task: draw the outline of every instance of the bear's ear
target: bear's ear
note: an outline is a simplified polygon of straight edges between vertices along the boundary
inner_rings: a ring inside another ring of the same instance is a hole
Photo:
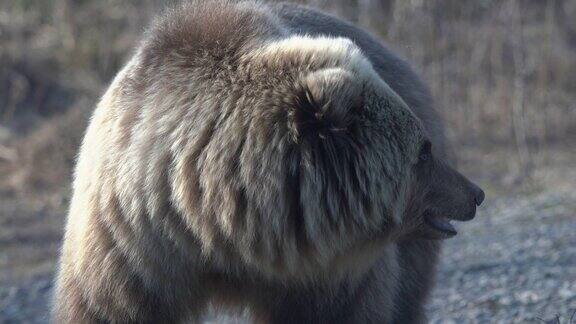
[[[363,102],[362,97],[362,86],[359,81],[355,80],[354,75],[350,72],[340,68],[329,68],[309,73],[300,79],[297,87],[295,105],[289,109],[289,127],[296,142],[307,136],[315,136],[324,139],[336,133],[343,133],[348,132],[358,116]]]

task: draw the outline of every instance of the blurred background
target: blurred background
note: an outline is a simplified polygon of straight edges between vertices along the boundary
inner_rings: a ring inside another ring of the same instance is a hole
[[[461,234],[446,242],[437,286],[428,305],[431,322],[539,322],[558,319],[566,324],[576,309],[576,0],[310,0],[299,2],[324,9],[366,28],[379,36],[391,48],[409,61],[431,88],[438,108],[446,120],[450,139],[459,157],[459,169],[487,191],[487,199],[475,221],[460,226]],[[56,260],[69,198],[72,169],[76,153],[90,114],[107,85],[128,57],[149,21],[168,2],[157,0],[1,0],[0,5],[0,323],[45,323]]]

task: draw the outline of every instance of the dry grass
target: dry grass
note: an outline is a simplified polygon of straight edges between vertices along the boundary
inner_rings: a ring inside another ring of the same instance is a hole
[[[549,0],[535,1],[506,0],[466,1],[332,0],[301,1],[336,13],[377,33],[413,64],[431,86],[439,108],[447,120],[453,142],[466,154],[464,148],[479,148],[488,153],[495,148],[512,152],[498,157],[515,179],[523,179],[530,174],[543,148],[552,144],[569,148],[576,138],[576,47],[576,27],[567,17],[576,15],[576,1]],[[76,150],[88,115],[106,85],[122,64],[140,36],[150,18],[165,2],[157,0],[75,0],[3,0],[0,5],[0,188],[7,194],[26,194],[32,192],[52,192],[68,184]],[[490,159],[490,155],[480,154],[478,158]]]

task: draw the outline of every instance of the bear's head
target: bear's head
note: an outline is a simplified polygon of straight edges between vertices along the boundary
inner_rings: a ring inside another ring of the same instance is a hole
[[[295,77],[296,88],[289,112],[288,127],[300,154],[300,171],[310,170],[308,175],[299,174],[300,191],[315,197],[311,200],[324,205],[314,212],[322,210],[335,214],[346,213],[345,219],[356,219],[356,224],[368,228],[377,221],[400,229],[393,236],[414,235],[431,239],[449,238],[457,233],[449,220],[471,220],[484,198],[484,192],[434,154],[432,139],[426,132],[424,122],[418,119],[404,101],[376,73],[369,62],[354,43],[347,39],[295,37],[275,43],[267,49],[269,57],[276,57],[276,64],[288,70],[296,66],[301,69]]]
[[[448,238],[456,233],[449,220],[471,220],[485,193],[433,154],[434,137],[428,136],[424,123],[411,110],[401,97],[384,82],[360,50],[352,41],[341,38],[315,38],[304,36],[295,36],[267,44],[250,53],[249,62],[243,65],[241,78],[247,86],[242,92],[245,107],[242,115],[247,119],[245,139],[240,142],[244,148],[237,168],[245,187],[242,196],[250,214],[245,219],[258,218],[260,226],[248,231],[236,231],[244,245],[245,259],[260,264],[265,262],[262,256],[268,254],[269,262],[283,265],[276,268],[289,272],[302,272],[306,265],[301,259],[311,260],[309,266],[327,267],[338,258],[369,245],[414,236],[431,239]],[[286,260],[279,261],[279,255]]]
[[[431,239],[439,239],[448,238],[456,235],[456,231],[450,220],[464,221],[471,220],[476,215],[476,208],[483,202],[485,195],[482,189],[473,183],[442,160],[434,155],[431,141],[425,138],[421,144],[417,159],[412,165],[412,187],[409,195],[405,218],[407,222],[412,222],[415,227],[413,234],[420,237]]]

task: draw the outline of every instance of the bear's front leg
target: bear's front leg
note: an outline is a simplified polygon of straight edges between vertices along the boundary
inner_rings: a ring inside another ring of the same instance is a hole
[[[166,298],[162,298],[160,293],[155,293],[146,288],[141,277],[126,264],[119,252],[113,249],[99,255],[91,253],[85,257],[91,259],[89,267],[82,264],[84,260],[70,260],[70,262],[63,262],[56,288],[52,318],[53,323],[168,323],[177,322],[178,315],[166,305]]]
[[[192,284],[169,263],[162,265],[152,261],[137,248],[142,243],[134,242],[127,237],[124,242],[120,242],[113,237],[110,227],[97,222],[89,222],[88,227],[76,226],[68,230],[65,240],[55,292],[52,319],[53,323],[173,323],[177,323],[192,313],[200,314],[204,304],[197,292],[202,290]],[[173,271],[163,271],[169,267]]]

